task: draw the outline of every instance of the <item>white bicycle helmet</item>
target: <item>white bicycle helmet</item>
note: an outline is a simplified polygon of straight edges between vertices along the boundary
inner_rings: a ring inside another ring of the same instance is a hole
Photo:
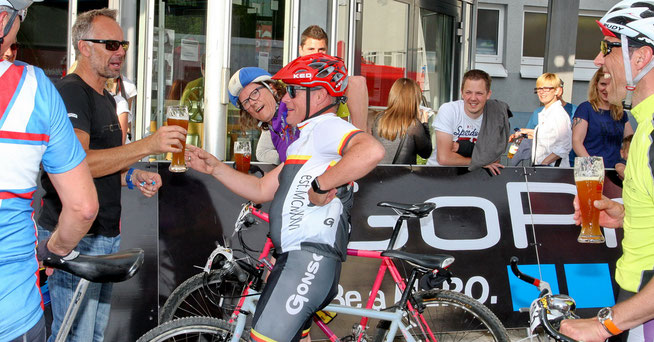
[[[26,8],[30,6],[35,1],[29,0],[0,0],[0,6],[7,6],[12,8],[16,10],[21,10]],[[36,0],[36,2],[42,1],[44,0]]]
[[[605,36],[611,36],[621,39],[621,46],[625,69],[625,76],[627,83],[627,93],[623,105],[625,109],[631,109],[631,98],[636,85],[654,66],[654,59],[633,79],[631,72],[629,54],[628,48],[631,41],[631,47],[647,45],[654,49],[654,1],[650,0],[623,0],[614,6],[597,22]]]

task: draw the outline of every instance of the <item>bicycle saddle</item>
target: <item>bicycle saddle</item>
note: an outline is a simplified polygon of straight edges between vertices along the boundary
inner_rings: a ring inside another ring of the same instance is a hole
[[[387,207],[395,209],[405,214],[411,214],[416,217],[420,218],[425,217],[432,211],[436,208],[436,204],[429,202],[420,203],[412,204],[408,204],[393,202],[379,202],[376,206],[383,207]]]
[[[442,254],[435,254],[431,255],[423,254],[417,254],[411,253],[395,250],[386,250],[381,253],[381,256],[395,258],[404,260],[414,265],[430,269],[431,270],[437,268],[446,268],[454,262],[454,257],[450,255]]]
[[[68,272],[74,275],[96,283],[121,282],[130,279],[138,270],[143,263],[144,259],[144,250],[137,248],[123,251],[113,254],[93,256],[78,254],[74,258],[65,257],[51,256],[43,260],[44,266],[55,268]]]

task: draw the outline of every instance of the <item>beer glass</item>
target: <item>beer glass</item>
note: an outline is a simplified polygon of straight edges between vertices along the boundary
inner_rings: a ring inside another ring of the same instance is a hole
[[[599,218],[600,210],[596,209],[593,204],[595,200],[600,200],[602,195],[604,176],[604,166],[602,157],[576,157],[574,165],[574,175],[581,214],[581,231],[577,242],[584,243],[603,243],[605,240],[599,224]]]
[[[184,106],[168,106],[167,109],[167,126],[177,125],[187,130],[189,121],[189,114],[187,108]],[[182,150],[181,152],[176,152],[172,154],[172,160],[169,169],[169,171],[177,173],[181,172],[185,172],[187,168],[185,163],[184,152],[186,141],[186,136],[184,140],[180,140],[180,143]]]
[[[250,168],[251,156],[251,146],[249,140],[244,140],[240,139],[234,142],[234,157],[236,169],[241,172],[248,173]]]

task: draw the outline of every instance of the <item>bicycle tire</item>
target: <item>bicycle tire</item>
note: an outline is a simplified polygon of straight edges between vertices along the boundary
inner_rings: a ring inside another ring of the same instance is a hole
[[[187,341],[191,340],[198,341],[230,341],[233,335],[233,326],[225,321],[211,317],[186,317],[173,320],[160,325],[152,329],[138,339],[137,342],[154,342],[177,341]],[[241,337],[239,341],[247,342],[247,340]]]
[[[224,270],[212,270],[208,275],[202,272],[189,278],[177,287],[167,299],[161,309],[159,317],[159,323],[161,324],[177,318],[196,316],[214,317],[220,319],[228,320],[241,295],[243,289],[246,283],[242,283],[226,275]],[[207,277],[206,286],[203,278]]]
[[[506,342],[510,341],[507,330],[491,310],[473,298],[457,292],[446,290],[434,289],[415,293],[414,297],[418,306],[423,308],[422,314],[430,329],[439,342],[452,341],[489,341]],[[410,333],[415,336],[417,340],[423,340],[421,329],[409,311],[407,310],[404,323],[411,326]],[[374,341],[383,341],[385,330],[379,328]]]

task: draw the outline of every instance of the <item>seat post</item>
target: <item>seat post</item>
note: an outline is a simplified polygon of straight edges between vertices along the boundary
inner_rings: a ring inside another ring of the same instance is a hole
[[[412,291],[413,290],[413,286],[417,278],[418,270],[415,266],[412,270],[401,297],[400,302],[404,309],[407,305],[407,302],[409,295]]]
[[[403,215],[401,215],[396,222],[390,239],[389,244],[387,247],[387,250],[391,250],[394,249],[394,246],[398,236],[403,222],[407,220],[410,217]]]
[[[84,298],[89,285],[89,281],[83,278],[81,278],[75,291],[72,298],[71,302],[68,307],[65,315],[55,340],[57,342],[65,342],[68,336],[69,332],[76,317],[78,311]]]

